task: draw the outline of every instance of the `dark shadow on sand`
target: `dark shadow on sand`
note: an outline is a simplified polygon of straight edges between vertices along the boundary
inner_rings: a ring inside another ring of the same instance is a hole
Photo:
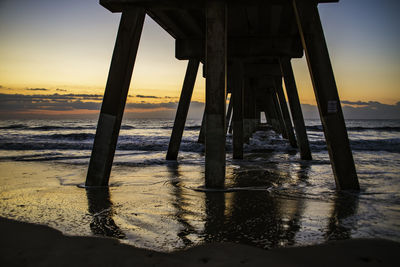
[[[112,203],[110,197],[110,192],[108,187],[94,187],[90,188],[86,188],[86,193],[88,201],[88,208],[89,212],[92,216],[92,220],[90,224],[90,228],[93,234],[103,236],[116,238],[121,239],[125,238],[125,235],[119,227],[117,226],[112,217],[113,213]]]
[[[356,217],[352,217],[357,213],[359,201],[359,192],[343,192],[339,191],[336,195],[334,206],[329,222],[325,236],[327,241],[338,240],[350,239],[352,230],[355,226],[357,222]]]

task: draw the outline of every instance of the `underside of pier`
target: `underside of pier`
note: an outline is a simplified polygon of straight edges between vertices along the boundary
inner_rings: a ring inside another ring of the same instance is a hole
[[[318,3],[335,2],[339,1],[302,0],[100,0],[100,4],[112,12],[121,12],[122,14],[100,115],[86,182],[86,186],[107,186],[109,178],[126,99],[131,79],[145,14],[149,16],[175,39],[175,57],[179,60],[189,60],[167,154],[167,160],[177,160],[181,140],[199,65],[203,63],[203,75],[206,80],[206,103],[199,141],[205,144],[205,186],[211,188],[223,188],[225,180],[225,147],[227,130],[232,131],[233,145],[233,159],[243,159],[243,144],[249,140],[260,124],[260,112],[264,113],[270,127],[287,139],[292,148],[298,148],[301,160],[311,160],[312,158],[295,80],[290,59],[306,56],[337,188],[341,190],[359,190],[359,185],[334,76],[317,7]],[[227,95],[230,102],[226,111]]]

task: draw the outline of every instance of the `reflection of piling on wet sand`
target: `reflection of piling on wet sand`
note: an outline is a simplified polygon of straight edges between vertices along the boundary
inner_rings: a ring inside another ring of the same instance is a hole
[[[209,244],[169,254],[141,249],[121,244],[117,240],[91,237],[75,237],[62,235],[59,231],[43,226],[24,223],[0,218],[0,265],[5,266],[121,266],[202,266],[206,264],[212,266],[331,266],[395,266],[400,248],[400,243],[384,240],[353,240],[339,241],[317,246],[264,250],[249,246],[229,243],[219,243]]]
[[[108,187],[95,187],[91,188],[86,188],[86,193],[88,201],[88,210],[92,216],[92,220],[90,224],[90,227],[93,234],[102,236],[120,238],[124,238],[125,235],[116,224],[112,218],[113,214],[113,210],[109,189]]]
[[[226,116],[226,98],[229,93],[233,114],[231,123],[233,132],[233,158],[238,159],[243,158],[243,143],[248,142],[260,121],[260,112],[264,112],[268,122],[274,130],[282,134],[294,148],[298,147],[301,159],[310,160],[311,156],[307,135],[291,64],[291,58],[301,58],[304,50],[306,55],[336,183],[338,189],[359,190],[359,185],[331,64],[317,7],[318,2],[338,2],[334,0],[276,0],[272,1],[256,0],[249,1],[223,0],[219,1],[209,0],[157,0],[153,1],[137,0],[100,0],[101,4],[112,12],[123,12],[115,46],[88,171],[86,185],[91,186],[107,186],[127,95],[143,25],[145,14],[149,15],[176,40],[176,58],[189,61],[167,155],[167,159],[176,161],[199,63],[203,63],[203,75],[206,80],[206,105],[199,141],[205,143],[205,186],[211,188],[223,188],[225,181],[225,147],[227,126],[231,116]],[[290,109],[289,111],[282,85],[282,77],[285,84]]]

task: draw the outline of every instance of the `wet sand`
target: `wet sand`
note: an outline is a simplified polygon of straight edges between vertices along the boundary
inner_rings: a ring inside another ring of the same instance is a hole
[[[60,232],[46,226],[31,224],[0,218],[0,266],[7,266],[202,266],[206,265],[211,266],[395,266],[400,250],[400,243],[385,240],[373,239],[357,239],[331,242],[322,245],[303,247],[265,250],[249,246],[230,243],[211,243],[167,254],[138,248],[123,244],[114,239],[87,237],[65,236]]]
[[[335,194],[332,178],[328,180],[332,185],[320,184],[320,167],[305,178],[308,169],[295,169],[295,173],[285,174],[280,166],[271,166],[267,171],[254,163],[249,161],[239,168],[228,167],[227,187],[232,188],[246,188],[257,185],[256,190],[230,192],[226,193],[204,193],[192,189],[201,186],[204,180],[201,165],[167,164],[147,167],[116,165],[113,169],[110,188],[100,189],[85,189],[78,186],[84,182],[88,164],[69,164],[49,162],[3,161],[0,165],[0,217],[45,225],[58,230],[68,236],[101,236],[118,238],[120,242],[140,248],[167,253],[209,243],[240,243],[264,249],[315,245],[337,240],[364,238],[379,238],[400,241],[398,223],[399,213],[396,205],[389,206],[376,195]],[[276,189],[264,190],[271,187]]]

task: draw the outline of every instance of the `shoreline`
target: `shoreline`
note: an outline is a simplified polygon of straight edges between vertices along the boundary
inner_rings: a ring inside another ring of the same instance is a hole
[[[21,222],[0,217],[0,265],[6,266],[139,266],[269,266],[393,266],[398,260],[398,254],[400,250],[400,243],[381,239],[353,239],[331,242],[323,244],[303,247],[281,248],[266,250],[246,245],[230,243],[215,243],[205,244],[187,249],[170,253],[165,253],[142,249],[121,243],[115,239],[96,237],[88,237],[66,236],[59,231],[46,226]]]

